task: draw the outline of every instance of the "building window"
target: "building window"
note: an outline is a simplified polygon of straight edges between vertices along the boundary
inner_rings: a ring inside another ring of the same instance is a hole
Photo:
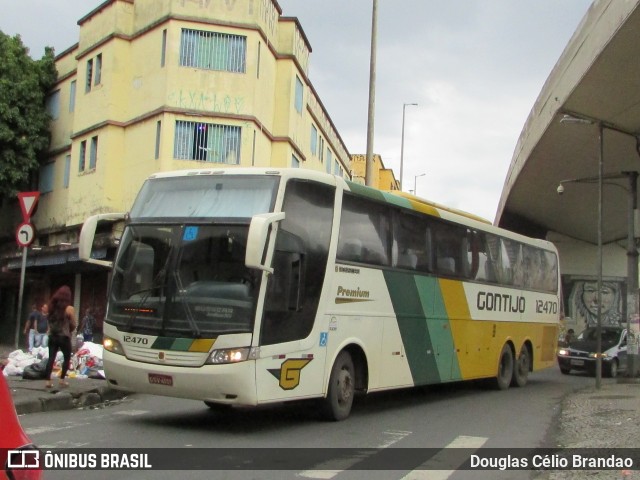
[[[80,144],[79,168],[79,172],[83,172],[85,170],[86,164],[86,141],[82,141]]]
[[[155,152],[155,159],[158,159],[160,155],[160,149],[161,129],[161,121],[157,121],[156,127],[156,131]]]
[[[324,161],[324,139],[321,137],[319,137],[319,146],[318,151],[319,159],[321,163]]]
[[[332,157],[332,153],[330,149],[328,147],[327,150],[327,160],[325,165],[326,167],[326,171],[327,173],[331,173]]]
[[[63,186],[66,190],[69,186],[70,176],[71,156],[72,155],[66,155],[65,158],[64,169]]]
[[[302,113],[303,105],[303,94],[304,90],[302,82],[299,77],[296,76],[295,95],[295,108],[298,113]]]
[[[69,102],[69,112],[73,112],[75,108],[76,87],[76,80],[72,80],[70,83]]]
[[[234,126],[186,121],[176,121],[174,152],[174,159],[197,160],[216,163],[231,164],[240,164],[241,127]]]
[[[261,42],[259,42],[258,45],[257,59],[256,78],[260,78],[260,71],[261,51]]]
[[[95,136],[91,138],[90,150],[90,154],[89,169],[92,170],[96,168],[97,159],[98,139],[98,138],[99,137]]]
[[[165,28],[162,33],[162,37],[161,56],[161,67],[165,66],[166,55],[167,35],[167,31]]]
[[[53,121],[59,118],[60,108],[60,92],[61,91],[57,90],[47,97],[46,102],[46,109],[50,116]]]
[[[91,59],[87,61],[86,73],[86,77],[85,92],[90,92],[92,87],[93,65],[93,59]]]
[[[98,54],[96,57],[95,66],[94,85],[99,85],[101,82],[102,57],[102,54]]]
[[[292,155],[292,160],[291,167],[296,168],[300,168],[300,160],[294,155]]]
[[[241,73],[246,73],[246,37],[198,30],[182,29],[180,53],[180,65],[183,66],[214,70]]]
[[[342,176],[342,171],[340,167],[339,162],[336,160],[334,163],[334,174],[340,176]]]
[[[39,183],[38,189],[42,193],[47,193],[53,191],[54,181],[54,169],[55,163],[51,162],[44,165],[40,168]]]
[[[312,155],[316,155],[317,154],[318,132],[317,128],[313,125],[312,124],[311,129],[310,148]]]

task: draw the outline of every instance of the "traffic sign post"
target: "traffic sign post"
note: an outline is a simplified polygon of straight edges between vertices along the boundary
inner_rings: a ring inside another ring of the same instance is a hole
[[[23,217],[24,223],[29,223],[31,215],[34,210],[40,195],[39,190],[34,192],[19,192],[18,197]]]
[[[24,223],[20,224],[16,232],[16,240],[19,246],[23,248],[19,293],[17,313],[15,337],[15,348],[19,349],[19,334],[22,321],[22,306],[23,300],[28,246],[32,243],[35,237],[35,230],[30,220],[40,195],[40,192],[37,191],[33,192],[19,192],[18,197]]]
[[[22,308],[24,289],[27,254],[27,246],[23,246],[22,262],[21,269],[20,283],[19,288],[19,296],[18,303],[16,324],[15,341],[15,348],[18,349],[19,347],[19,335],[21,324]]]
[[[33,225],[29,223],[22,223],[18,228],[16,232],[16,240],[19,246],[23,247],[27,247],[34,241],[35,233]]]

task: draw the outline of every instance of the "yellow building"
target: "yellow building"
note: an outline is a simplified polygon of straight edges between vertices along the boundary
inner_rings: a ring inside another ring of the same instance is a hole
[[[40,170],[39,207],[32,219],[38,235],[28,254],[25,305],[47,298],[52,288],[66,282],[75,290],[77,308],[103,308],[108,273],[77,261],[77,242],[81,225],[86,217],[101,212],[128,211],[144,179],[153,172],[187,168],[252,166],[299,167],[326,171],[350,178],[350,155],[307,76],[311,47],[297,19],[284,16],[276,0],[229,2],[225,0],[108,0],[79,20],[79,42],[55,58],[59,79],[47,102],[53,119],[49,162]],[[14,318],[21,259],[13,234],[21,219],[20,210],[14,205],[3,207],[0,231],[7,233],[0,260],[2,270],[0,304],[7,319]],[[111,257],[115,248],[117,235],[109,228],[102,235],[98,256]],[[0,334],[8,332],[6,325],[0,325]]]
[[[373,154],[373,164],[372,187],[387,191],[394,190],[399,190],[399,186],[392,169],[385,168],[382,158],[379,154]],[[353,154],[351,157],[351,176],[354,181],[365,185],[366,169],[366,155],[358,154]]]

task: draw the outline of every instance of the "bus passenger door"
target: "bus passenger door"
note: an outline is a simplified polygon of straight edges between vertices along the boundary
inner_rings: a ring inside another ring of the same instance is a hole
[[[256,375],[258,402],[262,403],[281,400],[317,396],[322,393],[326,350],[320,334],[315,327],[318,308],[325,277],[332,226],[335,189],[327,185],[296,179],[287,182],[283,205],[286,216],[278,228],[272,264],[273,273],[268,277],[260,329],[260,355],[256,362]]]

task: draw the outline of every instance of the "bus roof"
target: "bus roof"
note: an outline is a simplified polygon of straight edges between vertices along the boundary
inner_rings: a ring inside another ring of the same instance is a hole
[[[345,189],[353,193],[370,198],[377,201],[390,204],[429,215],[438,217],[458,223],[507,236],[548,248],[554,249],[553,244],[545,240],[532,238],[494,226],[489,220],[476,215],[427,200],[405,192],[397,191],[384,191],[342,178],[338,176],[315,170],[296,168],[274,168],[252,167],[218,166],[214,168],[190,169],[169,171],[154,173],[147,179],[188,176],[211,175],[271,175],[289,178],[299,178],[317,181],[336,186],[341,183]]]

